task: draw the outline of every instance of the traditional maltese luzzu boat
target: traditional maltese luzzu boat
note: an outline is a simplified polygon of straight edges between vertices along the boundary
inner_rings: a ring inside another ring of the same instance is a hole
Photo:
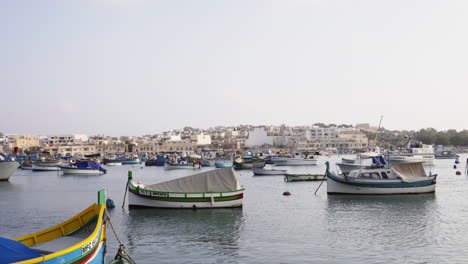
[[[150,185],[134,182],[131,171],[129,172],[128,189],[129,193],[128,200],[130,208],[146,207],[165,208],[212,208],[241,207],[242,203],[244,190],[241,186],[233,168],[221,168],[161,183]]]
[[[48,229],[17,238],[12,239],[0,238],[0,262],[3,263],[33,264],[38,263],[50,264],[69,263],[104,263],[106,235],[106,222],[105,218],[106,202],[105,190],[101,190],[98,194],[98,202],[92,205],[74,217],[62,223]]]

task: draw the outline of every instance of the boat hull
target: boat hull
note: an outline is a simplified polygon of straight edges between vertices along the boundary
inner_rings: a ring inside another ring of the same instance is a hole
[[[255,176],[260,176],[277,175],[283,175],[288,171],[286,170],[271,170],[261,169],[253,168],[252,170]]]
[[[20,163],[15,161],[3,161],[1,162],[0,163],[0,181],[8,181],[10,177],[16,170],[20,165]]]
[[[281,159],[283,160],[279,160],[275,161],[275,165],[278,166],[306,166],[315,165],[317,164],[317,160],[315,159]]]
[[[243,189],[234,192],[192,193],[178,193],[162,192],[140,189],[130,183],[127,190],[129,191],[128,198],[129,208],[173,208],[190,209],[197,208],[197,209],[204,208],[219,208],[242,207],[243,193]]]
[[[173,164],[165,163],[164,168],[169,170],[176,169],[200,169],[200,166],[191,164]]]
[[[358,182],[347,181],[340,177],[328,174],[327,181],[327,194],[357,194],[361,195],[366,194],[374,195],[403,194],[409,194],[430,193],[435,192],[436,183],[435,180],[429,179],[425,181],[406,183],[399,180],[389,180],[381,182],[371,181],[373,180]]]
[[[45,166],[33,164],[32,166],[32,170],[35,171],[59,171],[60,169],[60,167],[58,166]]]
[[[99,204],[95,204],[89,207],[76,216],[56,226],[39,232],[14,239],[16,241],[20,242],[38,252],[49,252],[39,257],[24,260],[18,263],[32,264],[37,263],[51,264],[62,263],[84,263],[101,264],[105,262],[106,236],[105,204],[105,196]]]
[[[165,162],[166,161],[146,161],[145,164],[145,166],[164,166]]]
[[[429,157],[411,156],[390,156],[385,159],[387,160],[389,164],[400,164],[417,163],[421,162],[422,163],[425,165],[432,165],[434,162],[434,156]]]
[[[103,173],[103,172],[98,169],[90,168],[92,169],[82,168],[74,168],[64,167],[60,167],[61,171],[65,174],[82,174],[95,175]]]
[[[233,163],[231,162],[215,162],[215,167],[218,168],[222,168],[233,167]]]
[[[234,162],[234,168],[238,170],[241,169],[253,169],[255,168],[260,169],[264,167],[265,167],[265,163],[240,163]]]
[[[121,164],[124,165],[132,165],[139,164],[141,163],[140,159],[135,159],[131,160],[120,160]]]

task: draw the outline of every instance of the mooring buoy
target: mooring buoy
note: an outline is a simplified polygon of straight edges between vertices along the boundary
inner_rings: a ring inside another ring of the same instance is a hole
[[[107,199],[106,202],[106,207],[109,208],[114,208],[115,206],[115,205],[112,199]]]

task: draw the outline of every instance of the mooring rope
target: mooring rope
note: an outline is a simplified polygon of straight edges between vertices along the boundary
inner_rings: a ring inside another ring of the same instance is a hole
[[[114,259],[116,259],[119,257],[123,258],[124,259],[133,264],[137,264],[136,263],[130,256],[126,250],[125,246],[124,245],[119,238],[117,234],[111,221],[110,217],[106,212],[106,219],[109,223],[114,234],[116,238],[119,243],[119,249]]]

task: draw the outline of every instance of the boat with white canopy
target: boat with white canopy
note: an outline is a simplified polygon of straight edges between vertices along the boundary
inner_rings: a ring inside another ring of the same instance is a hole
[[[163,208],[211,208],[238,207],[242,206],[244,188],[242,188],[233,168],[220,168],[165,182],[149,185],[135,182],[130,171],[127,185],[129,194],[128,200],[130,208],[146,207]]]
[[[378,168],[367,168],[351,171],[348,175],[344,174],[337,174],[327,169],[327,194],[407,194],[428,193],[435,192],[437,174],[427,173],[421,163],[406,163],[404,164],[395,164],[390,166]]]

